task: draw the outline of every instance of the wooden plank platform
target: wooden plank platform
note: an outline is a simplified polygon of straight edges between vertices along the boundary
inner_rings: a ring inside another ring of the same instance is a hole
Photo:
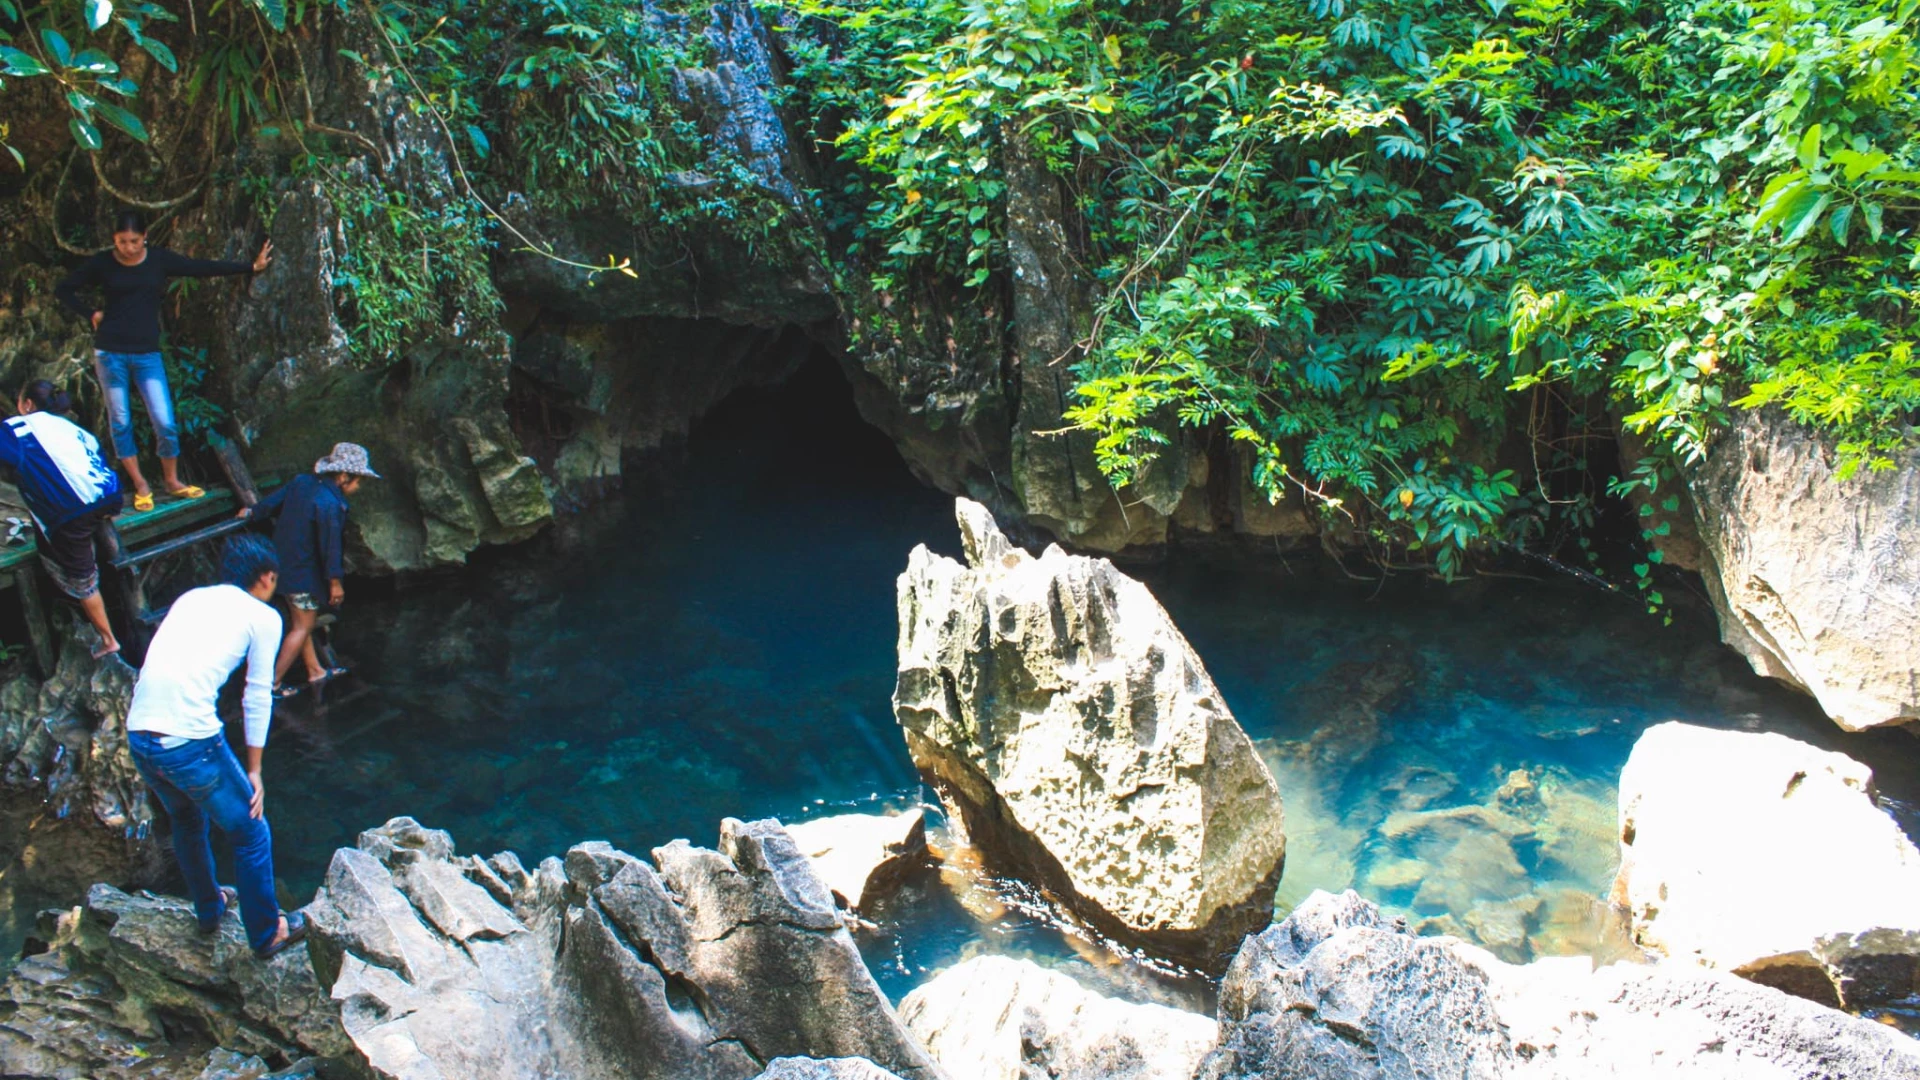
[[[131,511],[131,495],[127,501],[127,508],[112,519],[123,543],[130,551],[157,537],[182,531],[233,515],[239,504],[232,489],[222,486],[208,486],[204,497],[192,500],[173,499],[158,495],[154,509],[143,512]],[[13,586],[13,570],[31,561],[37,549],[31,538],[26,545],[0,548],[0,591]]]

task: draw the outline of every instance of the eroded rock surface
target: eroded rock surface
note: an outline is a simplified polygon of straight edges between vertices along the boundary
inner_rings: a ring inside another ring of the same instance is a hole
[[[1755,670],[1811,692],[1830,717],[1849,730],[1920,719],[1920,451],[1906,450],[1890,472],[1864,471],[1844,482],[1833,478],[1833,450],[1823,437],[1775,410],[1737,411],[1726,430],[1716,438],[1705,461],[1687,477],[1698,534],[1698,567],[1718,611],[1724,640],[1748,658]]]
[[[1514,966],[1457,939],[1416,937],[1350,891],[1339,896],[1317,892],[1285,921],[1246,942],[1220,988],[1221,1043],[1199,1070],[1201,1080],[1393,1080],[1435,1077],[1520,1080],[1683,1077],[1851,1080],[1907,1080],[1920,1076],[1920,1044],[1888,1028],[1731,976],[1674,965],[1616,965],[1593,972],[1586,958],[1561,958]]]
[[[38,934],[48,949],[23,959],[0,987],[0,1075],[115,1080],[194,1080],[220,1078],[255,1080],[279,1068],[281,1076],[309,1075],[312,1059],[346,1062],[353,1053],[304,950],[292,949],[265,963],[254,958],[236,913],[230,911],[216,936],[200,936],[191,903],[176,898],[126,894],[108,885],[94,885],[81,908],[43,913]]]
[[[901,1018],[943,1069],[957,1080],[1168,1080],[1188,1080],[1216,1041],[1217,1025],[1211,1018],[1159,1005],[1130,1004],[1094,994],[1069,977],[1025,960],[987,955],[956,965],[914,991],[901,1003]]]
[[[319,940],[314,951],[347,1033],[379,1075],[389,1077],[705,1078],[745,1080],[781,1056],[864,1057],[909,1080],[932,1080],[937,1074],[873,982],[825,888],[777,822],[724,822],[719,852],[677,841],[655,851],[653,864],[600,843],[582,844],[528,872],[510,852],[485,860],[455,855],[449,835],[402,818],[362,835],[358,848],[339,850],[311,910]]]
[[[899,673],[893,704],[917,768],[939,792],[949,814],[992,865],[1048,889],[1076,914],[1110,937],[1195,966],[1219,971],[1242,937],[1268,924],[1285,854],[1281,797],[1270,775],[1191,648],[1147,589],[1102,560],[1071,556],[1053,546],[1037,559],[1011,545],[983,506],[957,501],[967,566],[916,547],[899,582]]]
[[[1827,1004],[1852,1008],[1901,999],[1920,991],[1920,851],[1873,799],[1871,770],[1857,761],[1777,735],[1720,731],[1671,722],[1650,728],[1637,741],[1620,780],[1621,863],[1613,898],[1628,909],[1638,942],[1681,961],[1734,973]]]
[[[160,868],[158,847],[151,838],[153,814],[127,748],[124,721],[136,673],[116,656],[97,661],[90,656],[91,633],[66,635],[54,673],[42,683],[21,675],[0,689],[0,886],[0,911],[32,910],[51,902],[68,903],[100,879],[143,884],[152,882]]]

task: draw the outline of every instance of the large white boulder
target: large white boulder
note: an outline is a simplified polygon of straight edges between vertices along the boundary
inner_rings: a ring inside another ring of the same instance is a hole
[[[1776,410],[1740,411],[1686,480],[1701,544],[1680,561],[1696,561],[1719,613],[1724,640],[1748,658],[1755,670],[1811,692],[1829,716],[1848,730],[1920,719],[1920,450],[1898,453],[1892,471],[1860,473],[1845,482],[1833,478],[1833,449],[1826,440]]]
[[[1052,545],[1037,559],[1010,544],[984,507],[958,500],[966,566],[917,546],[899,583],[899,673],[893,704],[914,762],[948,807],[949,822],[982,852],[989,866],[1039,885],[1105,936],[1196,967],[1219,971],[1244,936],[1268,924],[1285,854],[1281,797],[1269,772],[1194,653],[1150,592],[1103,560],[1069,555]]]
[[[1160,1005],[1127,1003],[1096,994],[1066,975],[1028,961],[999,956],[983,956],[955,965],[911,993],[900,1005],[900,1018],[951,1080],[1159,1080],[1188,1080],[1216,1041],[1218,1026],[1212,1018]]]
[[[1722,731],[1669,722],[1650,728],[1638,739],[1620,779],[1621,863],[1612,896],[1628,910],[1637,942],[1675,959],[1734,973],[1823,1003],[1856,1007],[1920,992],[1920,851],[1873,799],[1871,771],[1852,759],[1778,735]]]

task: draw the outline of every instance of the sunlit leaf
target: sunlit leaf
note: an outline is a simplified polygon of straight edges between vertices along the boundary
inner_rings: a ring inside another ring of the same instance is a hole
[[[101,137],[97,129],[90,123],[78,117],[72,117],[69,122],[70,131],[76,143],[85,150],[96,151],[100,149],[102,145]]]
[[[49,74],[49,69],[35,57],[17,48],[0,46],[0,63],[5,64],[2,74],[14,76],[25,77]]]
[[[67,68],[72,55],[71,48],[66,38],[53,28],[41,28],[40,35],[42,42],[58,67]]]

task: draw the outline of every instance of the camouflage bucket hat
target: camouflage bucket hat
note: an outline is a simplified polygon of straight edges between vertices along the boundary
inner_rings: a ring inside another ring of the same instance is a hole
[[[380,475],[371,468],[367,449],[357,444],[344,442],[335,445],[331,453],[315,462],[314,472],[319,474],[344,473],[379,479]]]

